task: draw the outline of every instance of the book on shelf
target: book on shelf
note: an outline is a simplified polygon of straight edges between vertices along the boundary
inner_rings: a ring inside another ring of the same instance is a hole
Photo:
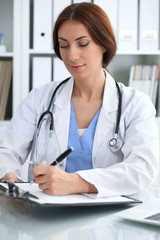
[[[12,60],[0,60],[0,120],[4,120],[6,111],[7,104],[9,92],[10,84],[11,84],[12,72]]]
[[[129,86],[133,87],[146,94],[150,96],[152,102],[157,109],[157,115],[159,115],[160,117],[160,104],[157,102],[160,100],[160,86],[159,81],[160,83],[160,66],[158,65],[132,65],[130,69],[129,82]]]

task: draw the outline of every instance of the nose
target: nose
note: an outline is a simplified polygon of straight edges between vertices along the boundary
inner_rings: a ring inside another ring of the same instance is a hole
[[[80,55],[79,50],[79,49],[74,46],[73,46],[69,48],[68,55],[68,59],[73,62],[74,61],[79,59],[79,53]]]

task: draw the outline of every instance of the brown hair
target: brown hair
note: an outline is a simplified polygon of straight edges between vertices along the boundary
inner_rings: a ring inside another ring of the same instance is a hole
[[[58,35],[58,31],[60,27],[65,21],[70,20],[74,20],[82,22],[88,30],[95,43],[96,43],[106,49],[106,51],[103,56],[103,67],[106,67],[114,56],[116,52],[117,47],[115,38],[111,24],[109,19],[106,13],[97,5],[96,4],[83,2],[83,3],[72,4],[65,8],[60,14],[55,23],[53,34],[53,39],[54,49],[57,56],[61,59],[59,48]]]

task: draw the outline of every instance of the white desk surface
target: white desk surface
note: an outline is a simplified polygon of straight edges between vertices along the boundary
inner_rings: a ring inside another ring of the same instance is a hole
[[[0,195],[0,239],[11,240],[83,240],[133,240],[137,239],[146,240],[156,240],[160,239],[160,228],[155,226],[147,225],[129,221],[126,221],[114,216],[113,213],[126,209],[132,206],[106,206],[84,207],[46,208],[32,207],[21,201],[17,200],[7,199]],[[144,202],[152,200],[160,197],[160,188],[153,186],[138,194],[134,195],[135,197],[144,201]]]

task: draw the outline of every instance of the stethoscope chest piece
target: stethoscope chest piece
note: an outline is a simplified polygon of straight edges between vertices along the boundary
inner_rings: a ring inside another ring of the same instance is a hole
[[[115,137],[110,140],[109,143],[109,147],[112,152],[116,152],[121,149],[122,145],[122,140],[118,138],[117,137],[116,135]]]

